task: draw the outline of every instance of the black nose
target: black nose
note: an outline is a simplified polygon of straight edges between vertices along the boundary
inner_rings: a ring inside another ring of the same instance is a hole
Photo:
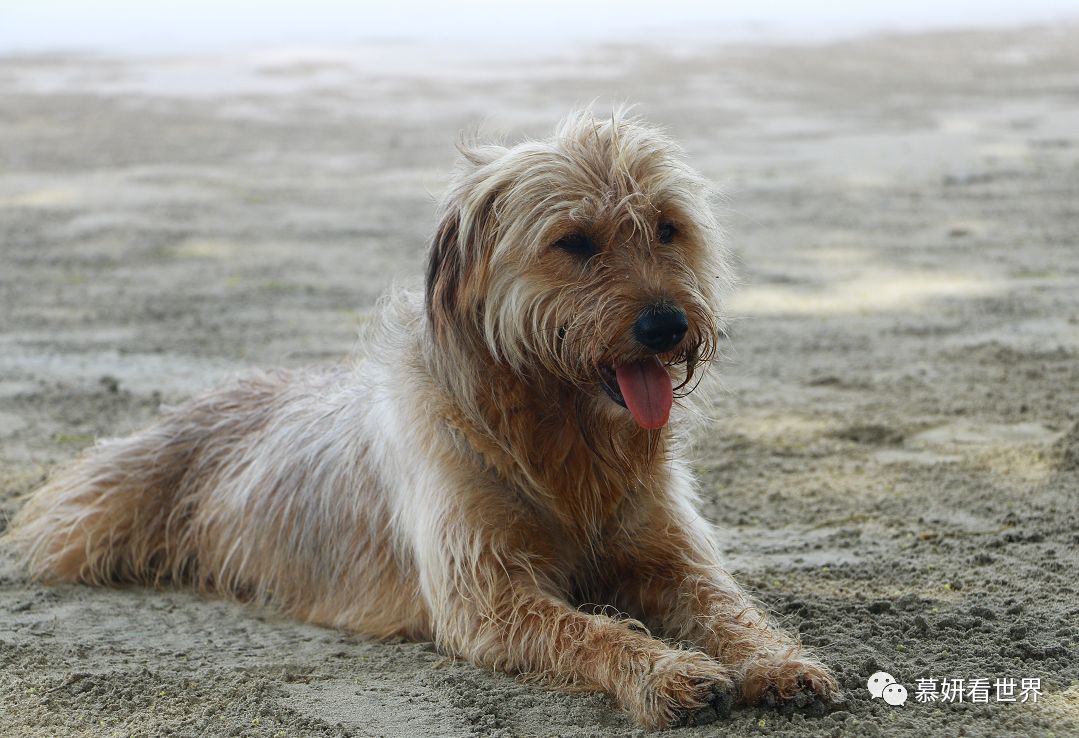
[[[688,322],[686,314],[680,308],[668,305],[661,305],[648,308],[640,316],[633,327],[634,336],[638,342],[647,348],[657,353],[669,351],[680,343],[688,329]]]

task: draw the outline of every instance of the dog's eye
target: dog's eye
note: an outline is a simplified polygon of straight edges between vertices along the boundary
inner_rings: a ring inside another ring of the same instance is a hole
[[[672,242],[677,232],[677,228],[673,223],[667,222],[663,222],[659,224],[657,231],[657,236],[660,243],[664,244],[668,244]]]
[[[586,235],[582,233],[574,233],[565,236],[555,241],[554,246],[573,255],[583,259],[587,259],[596,254],[598,250],[594,242]]]

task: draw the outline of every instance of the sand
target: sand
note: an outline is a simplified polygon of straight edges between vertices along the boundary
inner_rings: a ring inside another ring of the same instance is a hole
[[[253,367],[343,362],[378,295],[392,280],[415,280],[459,130],[469,124],[539,135],[575,103],[631,100],[684,143],[691,160],[727,193],[720,207],[744,283],[728,305],[734,320],[711,425],[694,455],[707,513],[739,578],[835,667],[848,696],[842,709],[822,719],[746,708],[724,725],[683,730],[676,735],[1079,735],[1079,28],[1062,27],[861,38],[827,43],[680,45],[671,40],[546,52],[451,53],[394,43],[334,52],[298,49],[200,57],[141,59],[57,55],[0,58],[0,514],[95,439],[131,432],[166,404]],[[185,592],[29,585],[5,558],[0,565],[0,735],[184,735],[317,736],[636,735],[639,731],[602,695],[554,693],[441,656],[430,644],[376,643]],[[1040,678],[1038,703],[917,703],[917,678]],[[892,673],[911,693],[904,707],[871,699],[864,682],[877,669]]]

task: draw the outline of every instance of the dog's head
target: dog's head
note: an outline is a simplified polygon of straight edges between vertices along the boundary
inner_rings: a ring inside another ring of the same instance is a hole
[[[464,161],[443,204],[427,272],[426,303],[434,340],[485,352],[527,379],[541,373],[572,385],[598,409],[654,430],[666,424],[675,393],[692,387],[695,370],[714,353],[719,332],[718,296],[728,274],[705,182],[682,161],[680,150],[661,132],[623,114],[600,120],[585,112],[567,118],[551,139],[512,146],[462,146]]]

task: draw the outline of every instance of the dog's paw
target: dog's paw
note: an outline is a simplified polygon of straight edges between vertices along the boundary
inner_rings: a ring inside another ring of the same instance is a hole
[[[798,712],[813,715],[822,715],[830,711],[842,698],[835,678],[827,668],[812,658],[803,655],[797,656],[771,654],[752,660],[745,666],[740,686],[742,703],[777,708],[783,713]]]
[[[671,718],[668,722],[668,727],[698,726],[712,723],[722,719],[729,718],[734,702],[734,690],[731,684],[711,683],[709,691],[704,695],[705,705],[694,709],[679,708],[675,709]]]
[[[819,693],[812,687],[803,684],[787,697],[778,687],[769,687],[755,703],[759,706],[772,708],[785,715],[799,713],[813,717],[821,717],[837,708],[833,694],[826,696]]]
[[[650,671],[643,678],[633,697],[626,706],[638,721],[647,728],[656,729],[692,725],[703,725],[729,716],[736,692],[731,674],[725,666],[702,653],[691,651],[676,651],[672,650],[654,662]]]

